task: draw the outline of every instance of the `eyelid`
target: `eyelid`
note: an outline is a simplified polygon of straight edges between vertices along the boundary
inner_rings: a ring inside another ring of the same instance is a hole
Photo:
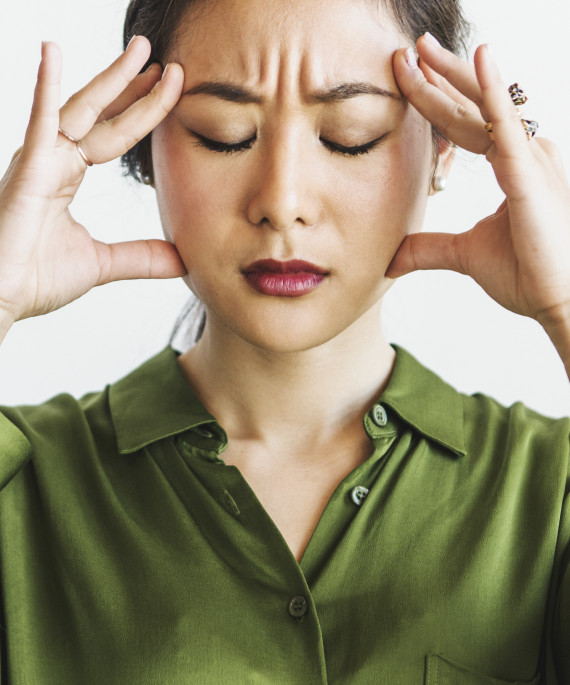
[[[217,152],[222,152],[229,154],[239,152],[250,149],[257,138],[257,133],[247,139],[233,143],[228,143],[208,138],[194,131],[190,130],[188,131],[198,139],[196,145]],[[321,138],[320,139],[321,144],[328,149],[331,153],[336,152],[348,156],[356,156],[365,154],[371,151],[385,138],[387,134],[381,136],[362,145],[350,146],[346,146]]]
[[[190,133],[198,139],[197,145],[218,152],[223,152],[228,153],[237,152],[251,148],[257,137],[256,133],[250,138],[234,143],[229,143],[208,138],[190,129]]]
[[[322,144],[332,152],[339,152],[339,153],[351,156],[355,156],[369,152],[373,149],[384,139],[387,134],[383,134],[377,138],[361,145],[349,146],[344,146],[322,138],[320,139]]]

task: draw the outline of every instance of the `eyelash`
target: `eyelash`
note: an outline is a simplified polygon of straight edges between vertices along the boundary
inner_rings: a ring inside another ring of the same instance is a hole
[[[240,152],[251,148],[256,139],[256,136],[246,140],[231,144],[213,140],[192,132],[197,139],[196,146],[205,148],[211,151],[228,154]],[[386,136],[383,136],[359,146],[345,147],[332,142],[321,139],[321,144],[331,152],[353,157],[366,154],[372,151],[382,140]]]
[[[246,140],[231,144],[213,140],[201,136],[194,132],[191,133],[199,140],[195,143],[197,147],[202,147],[215,152],[230,154],[243,151],[251,148],[256,139],[256,136]]]

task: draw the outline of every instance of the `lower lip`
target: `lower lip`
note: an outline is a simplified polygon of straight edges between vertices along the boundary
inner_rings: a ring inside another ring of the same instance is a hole
[[[309,272],[282,273],[270,272],[250,272],[244,274],[244,277],[253,288],[262,294],[281,297],[299,297],[308,294],[313,291],[322,283],[325,278],[325,274],[321,274]]]

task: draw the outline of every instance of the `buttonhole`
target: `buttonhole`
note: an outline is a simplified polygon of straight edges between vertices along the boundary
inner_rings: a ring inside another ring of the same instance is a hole
[[[224,492],[224,498],[225,504],[227,508],[234,517],[238,517],[240,514],[240,510],[231,494],[226,490]]]

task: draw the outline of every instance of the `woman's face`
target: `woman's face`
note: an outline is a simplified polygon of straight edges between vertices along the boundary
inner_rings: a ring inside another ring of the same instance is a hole
[[[187,284],[207,306],[209,321],[264,349],[286,351],[306,349],[324,343],[348,328],[376,303],[391,284],[384,274],[405,234],[420,229],[428,193],[433,154],[430,125],[401,97],[391,68],[393,51],[408,43],[389,16],[365,0],[218,0],[204,5],[169,58],[185,67],[184,94],[174,110],[153,133],[152,150],[156,191],[165,234],[173,240],[188,270]]]

